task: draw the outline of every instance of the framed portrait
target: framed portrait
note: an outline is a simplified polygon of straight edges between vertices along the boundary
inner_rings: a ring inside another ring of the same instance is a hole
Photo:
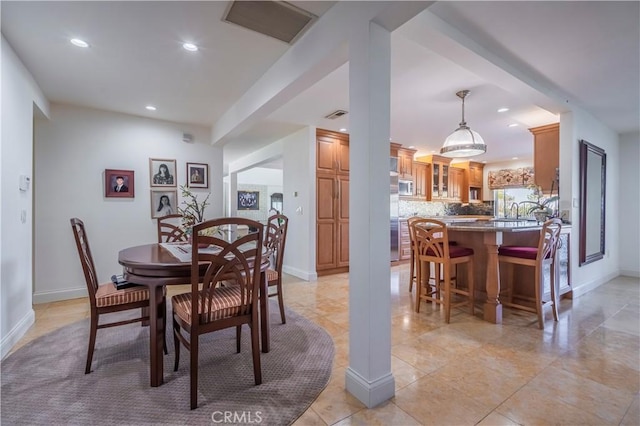
[[[179,213],[177,208],[178,204],[177,190],[151,190],[151,218],[153,219],[171,214]]]
[[[149,158],[150,174],[150,187],[176,187],[176,159],[157,159]]]
[[[105,169],[104,181],[105,183],[105,197],[134,198],[135,193],[134,192],[135,187],[134,176],[134,170],[125,170]]]
[[[237,191],[237,210],[259,210],[259,195],[260,195],[259,191]]]
[[[193,188],[208,188],[208,169],[209,165],[204,163],[190,163],[188,162],[186,167],[187,171],[187,177],[188,187]]]

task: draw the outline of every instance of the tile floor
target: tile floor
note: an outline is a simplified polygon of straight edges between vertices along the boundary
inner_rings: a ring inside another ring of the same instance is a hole
[[[327,387],[294,425],[539,425],[554,424],[577,425],[640,425],[640,282],[637,278],[619,277],[575,300],[563,299],[560,306],[560,321],[554,324],[549,311],[544,331],[537,329],[536,315],[505,309],[503,325],[488,324],[482,320],[480,309],[473,318],[463,309],[453,311],[450,325],[445,324],[442,313],[428,304],[422,306],[420,314],[413,312],[413,298],[408,291],[408,265],[392,267],[391,284],[392,318],[392,367],[396,388],[395,398],[373,409],[368,409],[344,390],[345,373],[348,363],[348,274],[321,277],[317,282],[305,282],[286,275],[285,302],[287,306],[324,327],[333,338],[336,351],[332,378]],[[36,323],[14,349],[54,329],[89,316],[88,303],[85,298],[35,305]],[[185,290],[173,287],[169,294]]]

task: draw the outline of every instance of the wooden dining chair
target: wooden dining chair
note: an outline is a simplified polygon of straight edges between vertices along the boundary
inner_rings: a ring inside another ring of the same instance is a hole
[[[498,250],[499,262],[508,264],[507,275],[507,288],[504,306],[516,308],[537,314],[539,328],[544,329],[544,311],[545,307],[551,307],[554,321],[558,321],[558,302],[557,298],[558,270],[557,250],[560,240],[560,234],[562,226],[562,221],[556,218],[546,221],[543,225],[537,247],[521,246],[501,246]],[[514,265],[534,267],[534,292],[533,305],[525,303],[530,297],[513,294],[515,276],[514,271]],[[544,270],[548,265],[550,272],[550,301],[543,300],[544,288]],[[514,299],[521,300],[523,303],[515,303]]]
[[[157,229],[158,243],[167,242],[187,242],[187,236],[177,223],[182,219],[182,215],[178,214],[171,214],[157,218]]]
[[[241,330],[243,323],[250,326],[255,385],[259,385],[262,381],[260,359],[258,301],[263,253],[263,239],[264,225],[255,221],[236,217],[215,219],[203,222],[194,226],[191,248],[191,292],[172,296],[175,357],[174,371],[178,370],[181,342],[190,352],[190,393],[191,409],[195,409],[197,405],[199,340],[200,335],[236,326],[236,349],[240,354],[241,344]],[[208,229],[229,225],[244,225],[257,228],[258,232],[248,234],[230,242],[215,236],[204,235]],[[222,286],[222,282],[233,282],[233,285]]]
[[[409,292],[412,292],[414,282],[416,281],[416,272],[417,270],[416,266],[415,245],[415,236],[412,230],[412,223],[422,218],[415,216],[407,219],[407,223],[409,231],[410,243],[410,264],[409,287]]]
[[[70,220],[88,291],[91,311],[90,330],[87,359],[86,363],[85,374],[90,373],[96,338],[98,329],[111,327],[150,320],[147,314],[149,307],[149,289],[144,286],[135,286],[124,289],[117,290],[113,282],[98,284],[97,274],[83,220],[76,218]],[[136,318],[100,324],[100,315],[141,308],[141,315]],[[165,303],[163,299],[161,318],[165,321]],[[166,341],[164,347],[166,353]]]
[[[286,324],[283,295],[282,282],[282,267],[287,233],[288,219],[285,215],[277,214],[269,217],[267,221],[267,225],[265,229],[266,234],[264,238],[264,244],[271,257],[271,264],[266,272],[266,276],[268,288],[275,287],[276,291],[269,292],[268,297],[277,297],[279,305],[282,324]]]
[[[450,244],[446,224],[440,221],[427,218],[413,221],[411,225],[415,240],[415,254],[417,273],[415,310],[419,313],[421,300],[430,301],[444,306],[446,323],[450,322],[451,308],[468,305],[470,313],[474,314],[474,280],[473,259],[474,251],[470,248]],[[467,288],[459,288],[458,280],[453,277],[452,268],[464,263],[467,268]],[[430,268],[429,263],[433,263],[435,267],[433,285],[430,280]],[[453,302],[454,296],[463,296],[465,300]]]

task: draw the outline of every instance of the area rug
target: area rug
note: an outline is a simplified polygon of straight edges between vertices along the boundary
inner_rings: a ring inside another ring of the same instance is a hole
[[[85,320],[64,327],[31,342],[1,361],[1,423],[8,425],[98,425],[160,425],[241,424],[286,425],[293,423],[311,404],[328,383],[331,374],[334,351],[332,339],[323,329],[290,310],[286,310],[287,324],[281,324],[277,305],[271,303],[271,352],[261,354],[263,384],[255,386],[251,359],[250,330],[244,326],[241,354],[235,352],[235,328],[202,336],[200,340],[200,352],[198,409],[189,410],[189,353],[182,347],[179,371],[173,372],[174,354],[172,338],[167,340],[170,354],[164,356],[164,384],[156,388],[149,387],[149,329],[136,324],[99,330],[91,374],[84,374],[88,337],[89,321]]]

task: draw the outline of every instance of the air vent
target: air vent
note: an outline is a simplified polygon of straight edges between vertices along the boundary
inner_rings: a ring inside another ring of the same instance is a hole
[[[232,23],[263,34],[291,44],[307,29],[317,20],[317,16],[295,6],[283,1],[232,1],[224,17],[223,21]]]
[[[330,119],[336,119],[343,116],[347,114],[348,112],[344,110],[337,110],[326,116],[325,117],[325,118]]]

